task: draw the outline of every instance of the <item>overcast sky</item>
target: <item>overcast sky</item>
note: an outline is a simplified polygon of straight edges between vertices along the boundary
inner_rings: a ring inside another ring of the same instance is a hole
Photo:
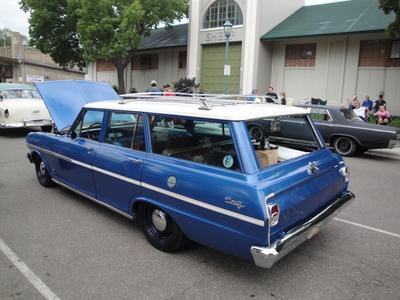
[[[19,4],[19,0],[0,0],[0,29],[5,27],[9,28],[14,31],[17,31],[25,35],[28,35],[28,19],[29,15],[25,13],[20,9]],[[324,3],[335,2],[339,0],[305,0],[306,5],[310,5]],[[290,1],[292,0],[285,0]]]

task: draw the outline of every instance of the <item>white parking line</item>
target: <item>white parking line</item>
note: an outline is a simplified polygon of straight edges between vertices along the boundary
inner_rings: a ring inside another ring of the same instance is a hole
[[[400,239],[400,234],[393,233],[391,232],[365,225],[350,221],[339,218],[334,218],[334,220],[344,223],[369,230],[387,235],[398,238]]]
[[[0,249],[5,255],[15,266],[22,274],[39,292],[45,299],[52,300],[60,300],[60,298],[52,292],[46,284],[36,275],[32,271],[17,255],[17,254],[13,252],[11,248],[7,246],[7,245],[0,237]]]

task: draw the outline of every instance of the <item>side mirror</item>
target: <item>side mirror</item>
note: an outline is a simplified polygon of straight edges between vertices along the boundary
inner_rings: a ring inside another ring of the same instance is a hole
[[[73,130],[73,133],[72,131],[70,135],[71,139],[76,139],[77,137],[76,131],[75,133]]]

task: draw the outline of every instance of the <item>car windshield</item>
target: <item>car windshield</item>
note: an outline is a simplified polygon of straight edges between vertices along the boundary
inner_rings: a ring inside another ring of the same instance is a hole
[[[303,155],[320,149],[322,146],[318,139],[311,123],[306,115],[290,115],[288,116],[270,117],[251,120],[252,121],[247,121],[247,126],[260,166],[263,167],[270,164],[270,159],[264,159],[261,157],[271,155],[267,152],[277,148],[277,162]]]
[[[28,99],[41,99],[39,92],[35,90],[25,89],[15,89],[11,90],[5,90],[0,92],[1,95],[3,99],[9,99],[13,98],[13,99],[17,98]]]
[[[340,111],[345,118],[350,121],[363,121],[351,110],[346,108],[342,108],[341,110],[340,108]]]

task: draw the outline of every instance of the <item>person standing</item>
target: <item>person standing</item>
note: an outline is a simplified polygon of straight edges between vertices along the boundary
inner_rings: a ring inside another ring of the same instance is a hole
[[[280,94],[280,98],[281,96],[280,100],[282,105],[286,105],[287,101],[286,100],[286,96],[285,92],[282,91]]]
[[[278,98],[277,94],[274,91],[272,86],[271,85],[268,89],[268,92],[266,94],[267,98],[266,96],[266,101],[270,103],[275,103]]]
[[[158,88],[157,83],[155,80],[152,80],[150,86],[150,90],[149,88],[148,92],[153,94],[154,95],[161,94],[162,92],[160,88]]]
[[[174,94],[171,87],[169,84],[167,84],[163,86],[164,96],[175,96],[175,92]]]

